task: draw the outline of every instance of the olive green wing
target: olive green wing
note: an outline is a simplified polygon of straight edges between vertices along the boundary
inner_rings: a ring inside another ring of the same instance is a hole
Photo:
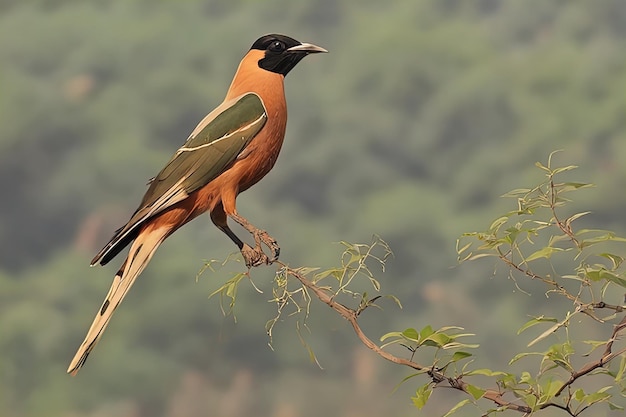
[[[188,197],[193,192],[201,188],[223,173],[265,125],[267,118],[267,112],[261,98],[253,93],[247,93],[221,105],[208,115],[194,130],[186,142],[173,156],[156,177],[152,179],[139,207],[126,225],[117,231],[109,243],[96,255],[91,264],[94,265],[99,262],[104,265],[110,260],[134,238],[139,225],[143,224],[146,220]]]

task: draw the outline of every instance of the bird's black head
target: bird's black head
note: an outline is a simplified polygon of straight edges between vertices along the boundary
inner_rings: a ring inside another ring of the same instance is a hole
[[[258,63],[259,67],[269,71],[285,75],[292,69],[308,54],[315,53],[327,52],[324,48],[308,43],[302,43],[294,39],[284,35],[276,34],[271,34],[263,36],[254,42],[250,50],[260,50],[265,52],[264,57]]]

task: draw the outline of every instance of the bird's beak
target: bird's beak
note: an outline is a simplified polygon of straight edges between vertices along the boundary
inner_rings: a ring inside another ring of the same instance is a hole
[[[303,43],[299,45],[297,45],[287,49],[287,52],[303,52],[308,54],[313,53],[325,53],[329,52],[325,49],[316,45],[308,43]]]

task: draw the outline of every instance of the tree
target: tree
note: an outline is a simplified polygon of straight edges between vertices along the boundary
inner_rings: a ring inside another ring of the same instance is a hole
[[[574,223],[591,213],[587,211],[565,214],[573,203],[567,197],[570,193],[592,186],[586,183],[560,180],[576,166],[553,167],[553,152],[546,163],[535,165],[545,173],[545,180],[536,186],[512,190],[504,196],[516,200],[517,207],[494,220],[486,231],[466,233],[460,238],[457,250],[460,262],[493,259],[506,268],[506,275],[523,293],[526,286],[545,292],[543,310],[556,312],[554,317],[536,311],[528,312],[532,317],[517,332],[528,348],[511,358],[509,365],[525,362],[522,371],[477,368],[471,364],[481,352],[478,345],[465,341],[474,335],[455,325],[435,329],[429,325],[389,332],[380,337],[381,346],[368,337],[359,323],[359,316],[367,309],[378,306],[385,297],[400,305],[400,300],[394,296],[369,295],[363,288],[363,279],[378,294],[381,288],[371,266],[378,265],[383,270],[392,249],[381,239],[375,236],[370,244],[352,244],[345,242],[340,266],[322,271],[317,268],[293,268],[281,262],[274,283],[272,302],[276,304],[278,315],[266,324],[270,339],[275,324],[284,314],[301,314],[297,325],[299,337],[314,359],[315,355],[300,333],[309,314],[310,302],[316,297],[349,322],[360,341],[377,355],[391,362],[415,370],[401,382],[423,375],[428,380],[416,389],[412,401],[418,409],[424,407],[435,388],[447,387],[466,393],[467,397],[448,410],[447,416],[472,403],[484,416],[510,410],[525,415],[538,414],[547,408],[555,408],[570,416],[578,416],[599,404],[605,404],[612,410],[623,410],[623,399],[626,393],[626,347],[620,338],[626,328],[626,303],[623,292],[626,287],[624,244],[626,240],[609,231],[573,227]],[[234,306],[238,286],[242,279],[250,276],[248,272],[236,275],[214,293],[229,301],[229,309]],[[540,333],[526,343],[527,330],[541,327]],[[431,363],[419,362],[414,357],[426,351]],[[405,354],[393,354],[388,348],[395,345],[403,347]]]

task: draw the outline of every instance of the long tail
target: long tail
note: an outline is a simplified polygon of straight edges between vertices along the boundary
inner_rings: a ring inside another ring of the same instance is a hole
[[[132,285],[148,263],[158,247],[171,232],[171,228],[162,227],[155,229],[149,226],[141,231],[131,246],[126,260],[114,278],[112,285],[85,338],[66,371],[72,375],[76,375],[101,337],[115,310],[122,301]]]

